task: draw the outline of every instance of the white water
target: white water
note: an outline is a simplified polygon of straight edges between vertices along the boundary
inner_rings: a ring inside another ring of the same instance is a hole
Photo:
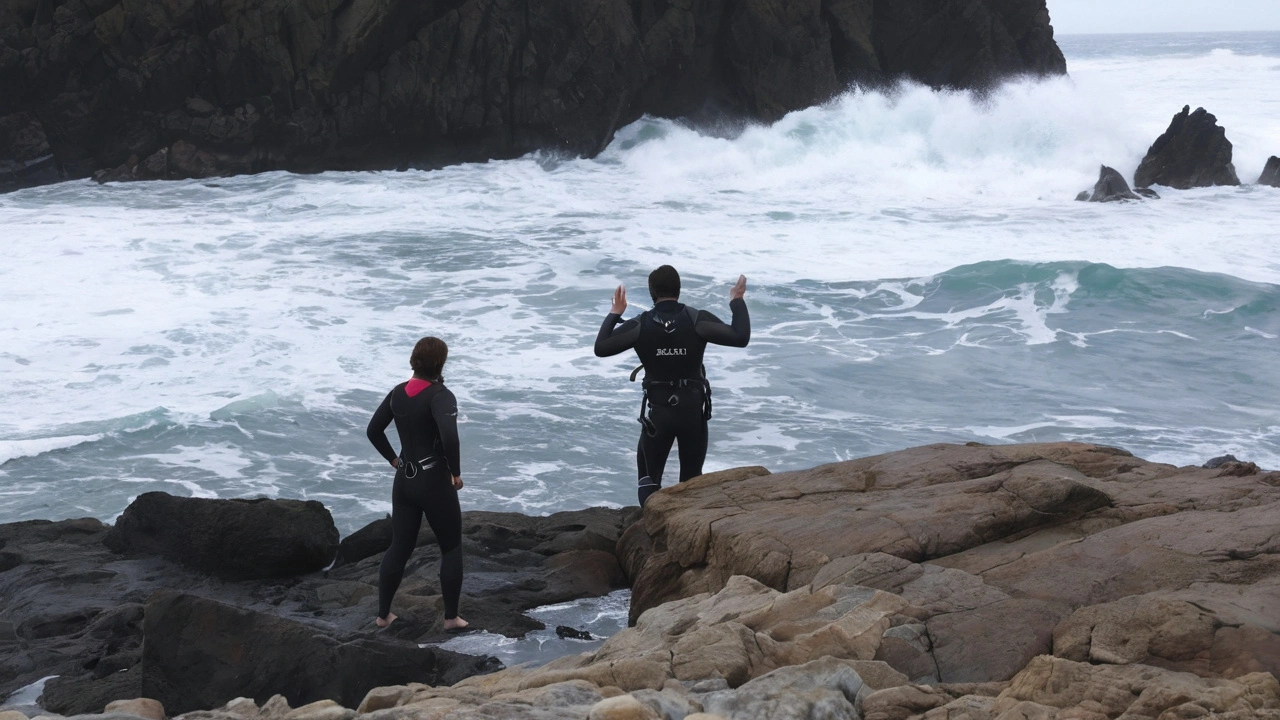
[[[631,501],[637,389],[624,381],[631,359],[597,360],[589,348],[615,283],[628,283],[639,306],[648,269],[670,261],[684,272],[686,301],[723,313],[728,284],[745,272],[756,335],[747,351],[713,351],[707,368],[718,391],[707,469],[758,463],[782,470],[940,440],[1084,439],[1123,444],[1145,456],[1181,464],[1228,451],[1280,467],[1275,290],[1280,281],[1280,190],[1254,187],[1167,191],[1159,202],[1107,206],[1072,202],[1105,161],[1128,175],[1182,104],[1205,105],[1228,130],[1241,179],[1250,183],[1280,146],[1280,53],[1247,54],[1210,38],[1166,50],[1155,41],[1070,53],[1070,78],[1014,83],[983,100],[906,85],[891,94],[855,92],[728,140],[655,119],[628,126],[601,157],[588,161],[544,156],[407,173],[272,174],[223,180],[98,186],[73,182],[0,196],[0,369],[0,521],[83,513],[111,519],[139,492],[156,489],[198,496],[307,496],[328,502],[347,531],[388,510],[386,470],[363,439],[363,424],[383,392],[406,375],[408,350],[421,334],[439,334],[451,344],[448,378],[463,407],[467,507],[535,512]],[[1166,307],[1161,293],[1089,303],[1078,293],[1082,261],[1124,268],[1185,268],[1227,276],[1158,281],[1197,291]],[[1058,264],[1043,278],[1015,279],[1006,266],[952,297],[946,270],[997,259]]]

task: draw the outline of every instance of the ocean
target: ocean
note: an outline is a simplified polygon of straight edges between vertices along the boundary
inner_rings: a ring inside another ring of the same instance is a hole
[[[753,464],[784,471],[936,442],[1086,441],[1120,446],[1150,460],[1189,465],[1226,453],[1280,469],[1280,189],[1251,186],[1164,191],[1160,201],[1103,205],[1073,202],[1106,162],[1128,176],[1182,105],[1205,106],[1227,130],[1241,179],[1251,184],[1280,144],[1280,32],[1216,35],[1065,36],[1070,77],[1015,81],[980,97],[904,84],[888,92],[852,90],[830,102],[739,133],[647,118],[622,129],[603,155],[589,160],[545,154],[431,171],[259,175],[215,180],[98,185],[80,180],[0,196],[0,522],[91,516],[110,522],[140,493],[156,490],[199,497],[290,497],[323,501],[345,535],[388,512],[392,472],[365,439],[365,424],[388,389],[408,377],[409,350],[421,335],[440,335],[452,348],[445,378],[460,402],[465,508],[533,513],[634,502],[639,388],[626,380],[635,358],[597,359],[590,348],[615,285],[627,284],[634,314],[648,306],[646,275],[669,262],[684,276],[684,301],[728,318],[727,291],[740,272],[746,275],[754,338],[747,349],[711,348],[706,362],[716,399],[706,470]]]

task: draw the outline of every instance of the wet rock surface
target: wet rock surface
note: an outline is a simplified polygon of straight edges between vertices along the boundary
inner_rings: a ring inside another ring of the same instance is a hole
[[[1077,200],[1093,202],[1111,202],[1128,200],[1159,199],[1158,194],[1147,188],[1141,188],[1136,191],[1130,188],[1123,176],[1117,171],[1105,165],[1101,167],[1099,178],[1092,191],[1084,191],[1077,196]]]
[[[604,0],[593,2],[550,0],[380,0],[241,3],[211,0],[138,4],[113,0],[13,0],[0,9],[0,190],[92,175],[102,181],[148,178],[195,178],[270,170],[389,169],[513,157],[541,149],[591,156],[603,150],[616,129],[646,114],[711,122],[772,121],[793,110],[825,101],[852,82],[881,82],[905,76],[936,87],[984,88],[1008,75],[1065,73],[1065,59],[1054,41],[1045,0],[806,0],[786,3],[775,0]]]
[[[1241,184],[1232,162],[1233,148],[1222,127],[1217,124],[1217,118],[1202,108],[1193,111],[1186,105],[1181,112],[1174,116],[1169,127],[1154,143],[1135,172],[1133,185],[1143,189],[1155,184],[1178,189],[1217,186],[1233,186]]]
[[[1280,157],[1272,156],[1268,160],[1263,171],[1256,184],[1274,187],[1280,187]]]
[[[498,667],[494,662],[430,649],[418,651],[417,644],[445,641],[438,583],[439,554],[429,530],[423,530],[393,608],[401,616],[387,632],[374,629],[380,550],[327,572],[253,580],[230,580],[154,554],[119,555],[106,545],[119,529],[90,519],[55,522],[35,521],[0,525],[0,550],[7,566],[0,580],[0,697],[45,676],[59,675],[45,687],[44,707],[63,714],[98,712],[111,700],[142,696],[144,688],[173,712],[216,706],[242,694],[262,702],[279,692],[296,705],[324,698],[355,704],[370,688],[398,675],[401,682],[450,682]],[[627,584],[614,555],[597,548],[616,540],[638,511],[599,508],[535,518],[506,513],[464,513],[464,549],[468,573],[460,608],[475,627],[515,637],[543,626],[522,612],[533,607],[607,593]],[[242,668],[238,676],[206,671],[221,664]],[[149,626],[154,640],[144,644]]]
[[[155,556],[164,557],[194,570],[231,580],[241,580],[291,577],[321,570],[331,562],[338,548],[339,534],[327,509],[320,502],[292,500],[212,500],[174,496],[161,492],[150,492],[136,497],[104,538],[104,544],[114,552],[128,556]]]

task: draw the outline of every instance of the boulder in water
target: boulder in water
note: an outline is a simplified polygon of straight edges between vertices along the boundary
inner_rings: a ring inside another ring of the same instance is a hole
[[[230,500],[175,497],[163,492],[150,492],[139,496],[123,513],[103,542],[110,550],[127,555],[159,555],[197,570],[227,579],[257,579],[296,576],[321,570],[333,560],[339,544],[339,535],[329,511],[321,503],[314,501],[257,499],[249,500]]]
[[[1233,186],[1241,184],[1232,163],[1232,144],[1227,140],[1224,129],[1218,125],[1215,116],[1200,108],[1193,113],[1187,105],[1173,119],[1167,131],[1155,141],[1135,173],[1134,184],[1138,187],[1145,188],[1155,184],[1181,189],[1222,185]]]
[[[1264,169],[1257,182],[1259,184],[1274,187],[1280,187],[1280,157],[1272,156],[1269,159]]]
[[[1101,202],[1110,202],[1128,200],[1140,200],[1144,198],[1158,199],[1159,197],[1155,192],[1145,188],[1135,191],[1131,189],[1121,174],[1113,168],[1103,165],[1100,170],[1100,176],[1092,192],[1084,191],[1077,196],[1077,201]]]

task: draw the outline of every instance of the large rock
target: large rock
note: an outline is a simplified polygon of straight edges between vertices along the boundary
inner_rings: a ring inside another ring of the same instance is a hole
[[[1226,462],[1215,468],[1178,468],[1146,462],[1114,449],[1073,443],[990,447],[936,445],[771,477],[734,471],[706,476],[657,493],[646,506],[643,519],[624,534],[618,550],[634,582],[632,611],[637,614],[668,599],[717,590],[726,577],[740,572],[781,591],[803,584],[873,587],[907,601],[915,621],[898,623],[881,638],[875,656],[918,682],[971,683],[1009,679],[1037,655],[1053,652],[1055,630],[1076,611],[1136,595],[1158,592],[1163,600],[1198,606],[1213,614],[1215,632],[1197,647],[1214,659],[1176,667],[1225,676],[1270,669],[1280,605],[1280,554],[1273,540],[1274,516],[1280,508],[1280,473],[1264,473],[1250,463]],[[1177,660],[1154,652],[1128,661],[1160,663]],[[1180,643],[1175,633],[1154,647]]]
[[[261,702],[281,693],[293,707],[327,699],[355,708],[371,689],[380,685],[403,683],[449,684],[474,673],[497,668],[497,661],[384,640],[359,639],[343,643],[316,633],[312,628],[293,621],[177,592],[159,592],[147,602],[141,676],[142,695],[158,700],[173,714],[220,706],[237,697],[249,697]]]
[[[1142,665],[1121,666],[1080,663],[1057,658],[1040,657],[1027,666],[998,697],[996,707],[1003,710],[1024,702],[1057,709],[1077,708],[1095,713],[1092,717],[1161,718],[1194,718],[1219,713],[1218,717],[1258,718],[1280,718],[1280,684],[1274,676],[1264,672],[1243,676],[1233,681],[1204,679],[1188,673],[1178,673]]]
[[[627,530],[619,544],[619,556],[633,584],[631,618],[667,600],[702,592],[715,592],[731,575],[744,574],[782,591],[810,583],[821,568],[840,558],[880,552],[917,562],[949,555],[1016,534],[1059,525],[1112,503],[1105,491],[1081,482],[1053,463],[1036,463],[1055,451],[1064,455],[1074,447],[1062,444],[1037,453],[1042,446],[1017,446],[1012,448],[960,447],[939,445],[794,472],[732,481],[712,473],[660,492],[646,504],[643,520]],[[1076,446],[1085,460],[1114,458],[1118,451]]]
[[[307,574],[324,568],[334,559],[340,537],[327,508],[315,501],[256,499],[252,500],[225,500],[177,497],[161,492],[150,492],[139,496],[126,509],[105,539],[105,544],[115,552],[128,555],[159,555],[197,570],[233,580],[285,577]]]
[[[1158,199],[1158,195],[1153,191],[1141,187],[1137,193],[1131,189],[1121,174],[1112,168],[1102,165],[1100,171],[1099,178],[1092,192],[1084,191],[1078,196],[1077,200],[1093,202],[1111,202],[1129,200],[1141,200],[1145,198]]]
[[[1193,113],[1186,105],[1179,114],[1175,115],[1169,127],[1154,143],[1135,172],[1134,186],[1145,188],[1156,184],[1179,189],[1221,185],[1232,186],[1240,184],[1232,162],[1232,144],[1227,140],[1224,129],[1217,125],[1217,118],[1200,107]]]
[[[1081,662],[1120,664],[1142,664],[1195,673],[1200,676],[1234,678],[1257,672],[1269,672],[1280,677],[1280,636],[1248,622],[1249,618],[1232,613],[1230,607],[1222,613],[1214,611],[1212,602],[1203,591],[1192,590],[1175,593],[1131,596],[1113,602],[1083,607],[1057,626],[1054,632],[1053,652],[1056,656]],[[1171,597],[1196,597],[1202,604]]]
[[[771,121],[788,112],[826,100],[852,82],[884,82],[905,76],[937,87],[982,88],[1008,75],[1065,73],[1065,60],[1054,41],[1045,0],[712,0],[677,2],[662,0],[365,0],[344,3],[283,0],[243,3],[208,0],[154,4],[109,0],[16,0],[0,9],[0,189],[95,175],[102,180],[192,177],[282,169],[294,170],[392,168],[513,157],[542,148],[592,156],[606,146],[617,128],[642,116]]]
[[[1259,184],[1274,187],[1280,187],[1280,157],[1272,156],[1268,160],[1264,169],[1257,182]]]

